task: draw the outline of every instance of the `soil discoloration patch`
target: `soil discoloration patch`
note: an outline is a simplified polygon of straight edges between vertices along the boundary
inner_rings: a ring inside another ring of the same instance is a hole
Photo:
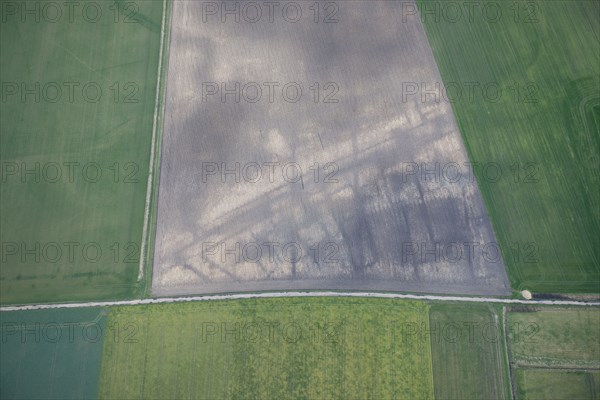
[[[339,3],[338,23],[315,23],[312,15],[292,24],[283,18],[252,23],[203,17],[203,2],[179,1],[173,3],[173,13],[153,276],[153,294],[161,295],[237,291],[303,289],[360,289],[497,295],[511,293],[498,249],[477,185],[467,167],[468,159],[449,103],[421,100],[420,96],[403,96],[404,82],[441,86],[439,73],[420,20],[413,18],[402,24],[401,3],[360,1]],[[442,173],[443,168],[455,162],[462,177]]]

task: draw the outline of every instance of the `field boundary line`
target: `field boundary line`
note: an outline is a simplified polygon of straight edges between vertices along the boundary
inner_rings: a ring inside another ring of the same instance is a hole
[[[142,240],[140,246],[140,260],[137,281],[141,281],[144,276],[144,272],[145,254],[148,236],[149,216],[150,212],[151,194],[154,175],[154,164],[156,141],[156,135],[158,119],[158,108],[160,96],[160,85],[162,70],[162,64],[166,14],[166,0],[163,0],[163,4],[159,50],[159,58],[157,72],[155,101],[151,142],[149,166],[146,195],[142,236]]]
[[[438,295],[421,295],[394,293],[317,291],[310,292],[294,291],[292,292],[246,293],[180,297],[168,297],[115,301],[74,303],[44,304],[6,306],[0,307],[0,312],[51,309],[72,308],[103,307],[138,305],[194,302],[205,301],[232,300],[266,298],[302,297],[344,297],[397,299],[416,300],[487,303],[538,305],[571,306],[600,307],[600,302],[592,302],[561,300],[527,300],[485,297],[448,296]]]
[[[505,345],[505,349],[504,354],[508,369],[510,386],[511,392],[511,396],[513,400],[518,400],[517,386],[516,379],[516,371],[513,371],[512,356],[512,350],[509,346],[509,329],[507,315],[507,310],[505,306],[503,306],[502,309],[503,334],[503,338]]]

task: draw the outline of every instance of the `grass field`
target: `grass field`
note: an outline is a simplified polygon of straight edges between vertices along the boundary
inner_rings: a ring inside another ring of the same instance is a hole
[[[596,400],[600,397],[600,373],[578,372],[570,372],[557,370],[517,369],[518,399],[523,400]]]
[[[509,311],[508,316],[508,325],[512,328],[509,337],[512,360],[519,365],[547,367],[588,368],[600,369],[600,309],[567,309],[545,308],[538,311],[526,312]]]
[[[507,359],[502,310],[499,306],[376,299],[320,298],[276,298],[268,299],[160,304],[97,309],[45,310],[1,313],[0,398],[154,398],[234,398],[467,399],[511,399],[511,382]],[[513,390],[519,399],[597,399],[600,392],[599,321],[600,310],[520,307],[506,310]]]
[[[538,309],[532,308],[527,309],[519,308],[509,309],[507,315],[508,326],[510,327],[508,337],[515,390],[519,399],[600,399],[600,309],[545,308]]]
[[[501,399],[510,398],[510,387],[505,359],[502,323],[495,308],[486,306],[433,304],[430,310],[430,329],[436,329],[436,335],[431,335],[435,398],[440,399]]]
[[[365,299],[294,299],[290,298],[142,306],[111,309],[108,324],[132,328],[131,342],[111,341],[105,343],[100,382],[100,398],[311,398],[381,399],[388,398],[433,398],[430,346],[428,337],[403,330],[407,326],[417,326],[424,331],[428,328],[428,306],[423,303]]]
[[[452,87],[453,108],[471,160],[480,164],[475,173],[504,256],[513,288],[544,292],[599,293],[600,247],[596,245],[600,232],[600,157],[600,36],[600,3],[594,0],[564,1],[491,2],[486,18],[482,12],[490,2],[475,2],[478,6],[471,19],[466,13],[457,21],[456,15],[434,10],[445,3],[418,0],[429,39],[446,87]],[[470,97],[467,85],[477,85]],[[485,169],[490,163],[496,163],[493,168]],[[435,11],[427,16],[426,9]]]
[[[0,322],[2,338],[0,356],[0,399],[86,399],[97,398],[103,339],[107,333],[105,311],[98,309],[78,309],[74,310],[52,310],[0,313]]]
[[[56,8],[45,8],[44,2],[10,2],[17,8],[3,8],[0,63],[2,87],[2,111],[0,156],[2,169],[0,231],[2,239],[2,255],[0,271],[0,300],[3,304],[36,302],[113,299],[139,296],[144,288],[136,283],[138,271],[155,100],[163,1],[124,2],[100,1],[93,7],[81,5],[73,10],[70,22],[67,8],[60,10],[63,18],[54,23],[47,20],[56,18]],[[26,8],[34,12],[30,15],[21,13]]]

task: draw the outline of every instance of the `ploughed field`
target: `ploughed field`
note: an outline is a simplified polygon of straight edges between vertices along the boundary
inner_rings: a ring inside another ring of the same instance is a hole
[[[288,5],[260,17],[234,2],[212,3],[178,1],[173,4],[164,129],[162,146],[152,289],[154,295],[276,289],[371,289],[449,293],[508,294],[509,288],[502,257],[489,221],[450,106],[414,95],[414,85],[440,85],[441,79],[421,22],[416,17],[401,23],[406,4],[395,2],[298,3],[295,15]]]

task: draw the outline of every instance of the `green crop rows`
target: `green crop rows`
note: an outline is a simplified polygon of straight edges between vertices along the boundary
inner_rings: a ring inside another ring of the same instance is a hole
[[[373,300],[305,299],[270,299],[253,301],[177,304],[118,308],[111,312],[108,323],[121,326],[133,325],[139,328],[135,343],[109,341],[105,348],[102,367],[100,398],[162,398],[166,397],[189,398],[415,398],[432,398],[433,392],[429,339],[423,335],[404,337],[394,327],[408,322],[427,327],[427,305],[420,303]]]
[[[137,283],[155,100],[163,4],[159,0],[134,3],[99,2],[101,16],[93,23],[74,13],[72,24],[66,17],[58,23],[7,16],[1,25],[1,78],[3,87],[0,154],[2,169],[0,231],[2,238],[2,255],[0,273],[0,300],[3,304],[127,298],[140,295],[144,288]],[[18,6],[32,9],[41,2],[18,2]]]
[[[1,350],[0,355],[0,399],[28,399],[43,398],[66,399],[88,399],[97,397],[98,385],[104,336],[108,332],[106,328],[106,313],[103,309],[84,309],[52,310],[0,313]]]
[[[511,391],[521,399],[551,397],[556,399],[597,398],[600,373],[598,358],[600,312],[596,309],[541,307],[504,308],[500,306],[360,298],[276,298],[270,299],[180,303],[81,309],[3,312],[0,316],[2,342],[0,396],[4,398],[192,398],[395,398],[511,399]]]
[[[597,242],[600,235],[600,157],[600,30],[600,3],[596,1],[560,1],[494,2],[502,17],[463,17],[459,21],[427,15],[424,11],[444,2],[418,1],[426,30],[464,140],[472,163],[480,163],[474,170],[499,242],[502,248],[513,289],[529,289],[535,292],[582,293],[599,293],[600,247]],[[478,2],[480,14],[487,2]],[[473,87],[473,96],[469,95],[468,87]]]
[[[430,327],[438,330],[437,335],[431,339],[435,390],[435,397],[442,399],[501,399],[510,398],[510,385],[505,360],[505,343],[503,339],[502,326],[496,308],[486,306],[434,304],[430,310]]]

